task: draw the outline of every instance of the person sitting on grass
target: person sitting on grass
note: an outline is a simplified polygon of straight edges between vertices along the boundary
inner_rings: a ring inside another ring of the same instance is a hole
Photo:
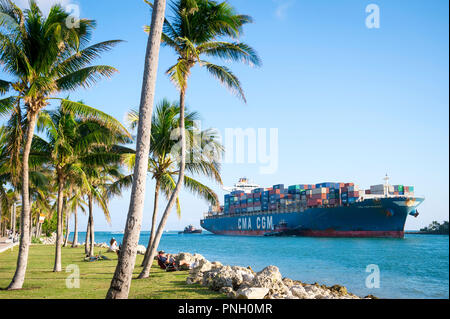
[[[117,244],[117,240],[116,242],[115,238],[112,238],[110,241],[110,245],[108,251],[109,252],[115,252],[119,249]]]
[[[167,254],[163,251],[159,251],[158,254],[157,258],[158,264],[159,265],[161,269],[168,271],[172,270],[178,270],[176,266],[174,258],[169,254]]]

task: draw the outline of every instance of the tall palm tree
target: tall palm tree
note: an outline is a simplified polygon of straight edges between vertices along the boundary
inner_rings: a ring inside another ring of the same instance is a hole
[[[23,105],[26,109],[27,128],[25,133],[22,154],[21,180],[22,194],[21,231],[19,251],[16,271],[8,289],[21,289],[25,278],[28,256],[30,237],[29,227],[30,213],[29,186],[29,166],[28,162],[38,114],[54,99],[59,99],[66,109],[70,109],[78,112],[94,111],[98,119],[103,119],[104,114],[81,103],[76,103],[56,96],[62,92],[75,90],[81,87],[90,87],[103,77],[111,77],[117,70],[107,65],[91,66],[93,59],[99,57],[102,52],[109,50],[120,41],[108,41],[88,46],[95,24],[92,20],[80,19],[77,28],[69,27],[66,22],[70,15],[59,5],[53,5],[48,14],[45,18],[34,0],[30,0],[30,9],[23,11],[10,0],[0,0],[0,64],[5,72],[9,73],[14,81],[1,81],[1,93],[13,91],[13,95],[0,101],[0,114],[5,114],[14,109],[17,104]]]
[[[133,183],[127,220],[124,232],[123,243],[115,273],[106,296],[107,299],[124,299],[128,298],[129,291],[136,258],[138,241],[140,234],[145,195],[145,191],[146,177],[148,165],[148,157],[150,146],[151,121],[155,91],[161,36],[165,14],[166,0],[155,0],[151,23],[151,30],[148,38],[147,45],[139,111],[140,115],[140,119],[138,127],[136,155]]]
[[[186,162],[186,142],[184,117],[185,109],[185,101],[188,79],[194,66],[199,65],[203,67],[214,77],[245,102],[245,96],[239,80],[226,66],[220,66],[206,60],[202,57],[209,57],[234,61],[256,66],[261,65],[261,61],[255,50],[245,43],[239,42],[226,42],[227,37],[236,41],[240,36],[245,24],[252,22],[251,16],[237,14],[233,7],[225,2],[218,2],[210,0],[177,0],[172,3],[172,16],[171,21],[165,18],[163,32],[161,39],[162,44],[173,49],[177,57],[177,62],[167,70],[167,74],[179,91],[180,97],[180,165],[177,183],[163,214],[160,225],[164,225],[184,183]],[[155,241],[151,250],[150,261],[154,258],[159,240]],[[163,230],[162,226],[158,228],[155,238],[157,239],[161,237]],[[149,1],[150,7],[154,7]],[[151,32],[151,26],[147,29]]]
[[[54,197],[49,188],[41,188],[36,191],[35,198],[32,205],[32,209],[35,213],[35,223],[36,227],[35,232],[35,237],[38,238],[41,236],[42,229],[42,225],[39,221],[40,216],[42,215],[48,218],[52,213],[52,209],[53,209],[51,204],[54,199]]]
[[[11,187],[7,194],[9,198],[9,209],[11,213],[10,219],[11,229],[15,234],[17,221],[21,219],[16,214],[20,197],[21,182],[20,177],[20,164],[22,159],[21,148],[23,136],[21,133],[25,125],[24,121],[20,120],[21,116],[21,112],[20,108],[16,108],[5,126],[0,127],[0,181],[9,184]],[[30,160],[29,165],[30,169],[29,173],[30,183],[30,200],[35,199],[39,200],[41,194],[47,191],[49,177],[49,173],[46,167],[42,166],[41,163]],[[29,228],[31,231],[32,225],[32,217],[30,213],[30,219]]]
[[[84,194],[82,193],[80,188],[77,188],[72,195],[72,196],[69,201],[68,206],[69,211],[73,213],[74,217],[74,226],[72,243],[71,247],[74,248],[78,246],[78,207],[84,214],[86,211],[85,206],[87,205],[85,201],[84,200]]]
[[[92,161],[109,161],[103,157],[112,157],[107,153],[116,142],[124,143],[128,142],[129,133],[125,130],[116,131],[89,119],[77,117],[72,113],[61,107],[55,111],[41,111],[38,121],[38,131],[46,131],[47,140],[38,136],[33,137],[33,151],[30,158],[36,161],[45,161],[54,169],[57,188],[57,234],[54,272],[62,271],[61,262],[61,250],[63,230],[63,219],[66,199],[71,195],[74,183],[89,189],[91,188],[90,174],[85,169],[90,167]],[[92,214],[91,206],[95,191],[88,192],[90,210]],[[118,121],[111,117],[110,122]],[[119,128],[120,124],[110,125]]]
[[[144,268],[138,278],[147,278],[151,267],[150,256],[151,248],[156,237],[155,231],[160,190],[168,199],[174,190],[176,183],[174,178],[178,174],[179,166],[179,157],[172,153],[172,149],[177,146],[178,140],[173,138],[179,127],[180,108],[178,103],[172,103],[165,99],[158,104],[152,119],[152,128],[149,164],[149,172],[155,181],[155,189],[153,213],[150,237],[143,263]],[[221,184],[220,169],[220,159],[224,148],[217,139],[217,133],[212,129],[201,131],[194,125],[199,116],[194,112],[188,112],[185,116],[186,129],[189,143],[189,158],[193,160],[188,163],[187,170],[194,175],[204,175]],[[218,205],[218,199],[214,191],[191,176],[185,176],[184,186],[192,192],[214,205]],[[127,116],[132,129],[136,127],[139,117],[138,111],[131,111]],[[177,197],[177,211],[180,215],[180,207],[179,200]],[[203,152],[205,145],[208,145],[209,152]],[[133,156],[129,157],[129,164],[133,164]]]
[[[94,203],[98,205],[102,210],[108,223],[112,222],[111,221],[108,205],[110,197],[109,188],[111,184],[117,183],[125,177],[121,172],[118,163],[109,163],[109,165],[98,166],[88,170],[87,169],[89,188],[87,192],[89,213],[88,224],[87,244],[89,239],[89,246],[87,249],[89,257],[94,255],[94,237],[95,233],[94,231],[93,208]]]

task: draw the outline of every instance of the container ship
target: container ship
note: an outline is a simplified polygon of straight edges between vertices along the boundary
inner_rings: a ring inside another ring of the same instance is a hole
[[[269,188],[262,188],[258,185],[249,183],[248,179],[242,177],[233,188],[223,188],[231,193],[224,196],[224,205],[210,208],[200,223],[203,228],[215,234],[253,236],[299,236],[322,237],[372,237],[403,238],[405,222],[408,216],[419,216],[417,208],[425,199],[414,195],[414,186],[390,185],[388,176],[386,175],[384,184],[374,185],[365,190],[360,190],[358,186],[353,183],[328,183],[292,185],[286,188],[282,183]]]

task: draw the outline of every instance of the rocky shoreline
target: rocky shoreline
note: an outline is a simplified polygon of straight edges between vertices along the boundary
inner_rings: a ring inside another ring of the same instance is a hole
[[[252,271],[251,267],[230,266],[224,265],[217,261],[211,262],[201,255],[182,252],[178,254],[172,255],[180,269],[183,269],[183,265],[191,265],[188,267],[184,266],[184,270],[189,270],[189,274],[186,280],[186,284],[199,284],[215,291],[221,292],[231,299],[378,299],[371,295],[364,297],[360,297],[347,291],[346,287],[336,285],[329,287],[325,285],[313,284],[309,284],[287,278],[283,278],[277,266],[270,265],[259,272]],[[56,233],[53,237],[41,238],[42,244],[49,245],[55,245]],[[146,250],[146,246],[138,245],[137,254],[144,255]],[[109,249],[109,246],[105,243],[95,243],[95,247]]]
[[[324,285],[314,284],[308,284],[287,278],[283,278],[279,270],[276,266],[269,266],[258,272],[254,272],[251,267],[227,266],[223,265],[219,262],[211,262],[199,254],[180,253],[174,256],[177,265],[188,264],[192,265],[186,280],[187,284],[199,284],[207,287],[212,290],[221,292],[233,299],[376,299],[376,297],[370,295],[365,297],[360,297],[348,292],[345,287],[337,285],[330,287]]]

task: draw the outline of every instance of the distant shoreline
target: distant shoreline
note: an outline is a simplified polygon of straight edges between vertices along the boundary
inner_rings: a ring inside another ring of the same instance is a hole
[[[434,232],[418,231],[405,231],[405,234],[411,234],[428,235],[447,235],[447,236],[450,234]]]

